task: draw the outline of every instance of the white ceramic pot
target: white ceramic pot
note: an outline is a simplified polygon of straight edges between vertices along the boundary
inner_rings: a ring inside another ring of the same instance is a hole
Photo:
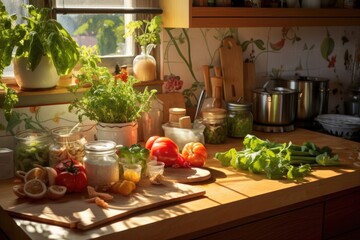
[[[48,56],[43,56],[37,68],[33,71],[26,68],[27,62],[28,62],[27,58],[22,57],[13,59],[14,71],[15,78],[16,82],[21,89],[25,90],[46,89],[55,87],[57,84],[59,79],[59,75],[58,75],[55,67],[52,61]]]
[[[128,146],[129,147],[134,144],[137,143],[138,133],[138,123],[136,122],[124,123],[104,123],[100,122],[96,124],[96,129],[97,131],[96,136],[98,140],[110,140],[114,141],[118,145]]]

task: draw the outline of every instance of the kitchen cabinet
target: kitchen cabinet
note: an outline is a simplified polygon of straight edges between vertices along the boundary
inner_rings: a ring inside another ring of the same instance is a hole
[[[228,7],[200,7],[192,6],[192,0],[160,0],[160,5],[163,10],[162,19],[163,17],[163,26],[167,28],[203,28],[256,27],[261,27],[306,26],[345,26],[347,25],[360,26],[360,9],[326,8],[317,9],[305,8],[250,8]]]

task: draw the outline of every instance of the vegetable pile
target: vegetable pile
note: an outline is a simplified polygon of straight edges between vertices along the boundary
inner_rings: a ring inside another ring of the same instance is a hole
[[[244,147],[242,151],[237,151],[234,147],[224,152],[217,152],[214,157],[221,162],[223,166],[231,166],[235,169],[242,170],[246,170],[256,174],[264,173],[268,179],[280,179],[285,178],[296,181],[301,179],[310,174],[312,166],[332,166],[339,165],[338,154],[332,154],[332,149],[326,146],[322,148],[320,148],[312,142],[306,142],[301,145],[297,145],[290,143],[279,143],[261,139],[253,135],[249,134],[245,136],[243,143]]]
[[[183,167],[202,167],[205,165],[207,157],[207,151],[205,147],[202,143],[198,142],[190,142],[186,144],[180,153],[179,148],[174,141],[167,137],[151,136],[147,141],[144,147],[150,150],[150,156],[156,157],[157,161],[164,162],[165,167],[176,167],[174,168]]]

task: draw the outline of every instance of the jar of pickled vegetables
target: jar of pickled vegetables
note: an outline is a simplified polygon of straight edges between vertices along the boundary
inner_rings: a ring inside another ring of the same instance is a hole
[[[221,144],[225,142],[226,141],[227,133],[227,131],[226,110],[221,108],[208,108],[202,112],[203,120],[203,125],[205,125],[204,133],[204,137],[205,143],[214,144]]]
[[[92,141],[85,144],[85,156],[83,160],[84,166],[86,170],[88,179],[88,184],[98,190],[105,191],[109,189],[115,182],[119,181],[119,166],[118,157],[116,153],[116,143],[112,141],[104,140],[100,140],[96,141]]]
[[[227,102],[227,118],[228,136],[231,137],[235,137],[237,138],[244,137],[252,132],[253,120],[253,116],[251,111],[252,105],[251,103],[233,103],[229,102],[228,104]]]
[[[83,162],[83,158],[85,154],[84,147],[85,142],[86,144],[86,139],[83,137],[81,127],[60,127],[52,130],[52,136],[54,141],[51,145],[49,151],[49,165],[52,167],[56,166],[57,163],[65,159],[74,159],[82,163]]]
[[[28,129],[23,131],[18,132],[15,136],[16,140],[15,155],[16,166],[16,170],[21,171],[27,172],[33,168],[37,165],[44,166],[49,166],[49,147],[52,142],[50,134],[46,131],[36,130],[32,130]]]

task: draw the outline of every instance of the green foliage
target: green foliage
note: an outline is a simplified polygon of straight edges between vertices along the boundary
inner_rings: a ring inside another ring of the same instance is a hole
[[[28,64],[28,68],[34,71],[40,62],[42,57],[46,55],[52,59],[57,71],[58,75],[65,75],[69,73],[77,63],[79,58],[79,47],[69,33],[64,29],[62,25],[55,20],[49,18],[51,9],[43,8],[39,9],[31,5],[24,5],[28,13],[28,17],[24,17],[25,22],[27,23],[21,24],[26,33],[20,41],[16,43],[16,57],[27,57],[29,61]]]
[[[339,165],[338,155],[331,156],[331,149],[327,147],[320,148],[313,143],[307,142],[302,145],[295,145],[290,142],[288,143],[279,143],[261,139],[253,135],[248,134],[243,140],[244,150],[238,151],[234,148],[224,152],[219,152],[215,154],[215,158],[221,162],[223,166],[231,166],[236,169],[242,170],[246,170],[253,173],[263,173],[270,179],[278,179],[285,178],[296,181],[303,178],[311,172],[311,166],[330,166]]]
[[[142,93],[135,89],[134,85],[137,81],[133,76],[129,76],[127,81],[116,80],[106,67],[97,66],[100,61],[96,47],[88,48],[83,46],[81,49],[80,62],[82,66],[76,76],[79,81],[78,85],[69,89],[76,97],[69,107],[69,111],[74,111],[78,115],[80,122],[85,117],[98,122],[113,123],[124,123],[134,121],[141,117],[141,113],[149,111],[151,107],[151,99],[156,95],[156,90],[152,90],[148,91],[147,86]],[[85,85],[90,85],[80,98],[76,94],[80,86]]]
[[[112,15],[104,14],[92,14],[80,16],[74,19],[79,27],[73,31],[73,36],[84,35],[90,35],[95,34],[97,38],[97,46],[99,50],[99,54],[102,55],[112,54],[117,52],[121,52],[125,42],[124,35],[125,30],[124,23],[124,14],[110,14]]]
[[[126,30],[125,37],[133,36],[135,41],[139,43],[141,47],[142,46],[146,46],[151,43],[156,45],[156,44],[160,43],[160,34],[162,29],[161,24],[162,26],[162,20],[160,16],[154,16],[150,21],[145,19],[145,20],[132,21],[127,24],[126,26]]]

